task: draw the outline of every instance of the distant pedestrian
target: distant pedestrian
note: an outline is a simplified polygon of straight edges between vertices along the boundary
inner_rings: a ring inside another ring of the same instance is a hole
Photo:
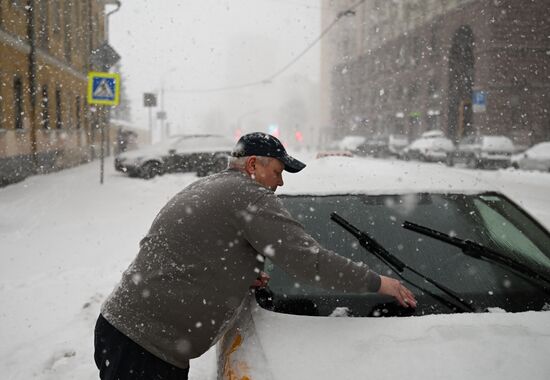
[[[121,281],[102,306],[95,333],[95,359],[102,379],[188,379],[189,360],[203,354],[223,335],[253,283],[262,284],[257,278],[263,266],[263,256],[269,254],[271,260],[290,273],[311,284],[353,292],[377,292],[393,296],[405,307],[417,305],[414,295],[397,280],[379,275],[363,264],[355,263],[319,245],[285,209],[275,194],[277,187],[283,185],[282,170],[295,173],[303,169],[305,164],[289,156],[278,138],[262,133],[252,133],[241,137],[234,149],[227,170],[194,182],[172,198],[158,214],[146,236],[141,240],[139,254],[124,273]]]

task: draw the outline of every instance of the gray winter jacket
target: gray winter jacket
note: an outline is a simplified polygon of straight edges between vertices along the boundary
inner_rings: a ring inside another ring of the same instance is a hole
[[[141,241],[138,255],[123,275],[121,281],[102,306],[101,314],[119,330],[152,354],[178,367],[185,368],[189,366],[189,359],[200,356],[220,337],[263,266],[263,257],[267,256],[282,268],[309,284],[352,292],[378,291],[381,278],[364,265],[355,263],[321,247],[283,207],[274,192],[263,187],[245,174],[235,170],[227,170],[195,182],[173,197],[156,217],[146,237]]]

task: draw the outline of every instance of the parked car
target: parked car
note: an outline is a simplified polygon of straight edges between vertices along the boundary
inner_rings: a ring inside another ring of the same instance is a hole
[[[356,155],[362,156],[385,157],[389,156],[388,136],[372,136],[365,138],[365,141],[360,144],[353,150]]]
[[[497,135],[472,135],[464,138],[458,145],[453,158],[453,163],[464,163],[471,168],[504,168],[510,166],[512,154],[516,151],[512,140],[505,136]]]
[[[442,137],[446,137],[445,133],[443,131],[439,130],[429,130],[424,132],[419,136],[422,138],[429,138]]]
[[[339,141],[337,142],[335,147],[333,148],[336,148],[340,150],[345,150],[354,151],[358,146],[366,141],[366,137],[362,136],[354,135],[349,135],[344,137]]]
[[[548,350],[550,344],[550,233],[517,204],[472,176],[446,168],[379,162],[368,164],[361,158],[335,158],[326,162],[314,161],[298,177],[287,176],[280,198],[291,213],[323,245],[353,260],[366,263],[377,272],[396,277],[401,274],[418,300],[417,309],[403,308],[393,298],[375,293],[353,294],[314,286],[323,279],[317,275],[305,282],[278,266],[276,248],[269,246],[269,255],[259,257],[258,263],[271,277],[269,287],[256,290],[243,304],[233,323],[217,346],[219,379],[314,379],[318,380],[380,378],[432,379],[437,378],[466,379],[546,379],[550,369]],[[366,233],[380,245],[369,244],[363,235],[359,240],[352,234],[354,228]],[[399,259],[379,260],[381,250]],[[335,216],[343,218],[353,226],[344,228]],[[403,262],[402,272],[389,262]]]
[[[388,149],[391,155],[398,157],[402,152],[409,144],[409,140],[407,136],[406,135],[396,134],[390,134],[388,138]]]
[[[443,162],[450,163],[455,149],[453,142],[444,136],[442,132],[438,131],[429,131],[422,134],[421,137],[415,140],[409,145],[402,150],[400,157],[406,160],[416,160],[436,162]]]
[[[202,176],[222,170],[227,166],[227,161],[234,144],[231,140],[219,135],[184,135],[171,137],[168,141],[153,145],[145,148],[123,153],[115,158],[115,169],[133,176],[149,179],[161,174],[173,172],[183,172],[196,171],[198,176]]]
[[[387,135],[367,137],[364,142],[357,146],[354,152],[358,155],[361,156],[387,157],[392,156],[398,157],[409,144],[408,136],[396,134],[391,134]]]
[[[340,157],[353,157],[353,153],[349,151],[345,150],[322,150],[317,153],[315,158],[318,159],[328,157],[335,157],[333,156]]]
[[[543,142],[535,145],[524,152],[516,155],[513,155],[511,159],[512,166],[516,168],[528,170],[533,170],[550,171],[550,142]]]

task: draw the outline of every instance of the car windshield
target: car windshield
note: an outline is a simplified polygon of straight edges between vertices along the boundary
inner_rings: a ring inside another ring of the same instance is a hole
[[[535,285],[525,281],[510,270],[466,256],[458,248],[401,228],[405,220],[435,229],[460,238],[473,240],[504,255],[512,258],[546,276],[550,275],[550,236],[542,227],[501,194],[487,193],[471,195],[457,194],[436,194],[420,193],[401,195],[344,195],[322,196],[284,196],[284,204],[305,227],[308,232],[323,245],[355,261],[364,262],[377,272],[387,274],[390,269],[359,245],[356,239],[328,218],[331,212],[336,212],[375,239],[390,252],[412,267],[458,293],[465,300],[481,308],[499,308],[509,311],[540,310],[550,301],[550,296]],[[296,312],[289,304],[312,302],[316,307],[309,311],[322,315],[339,306],[348,306],[358,315],[373,315],[373,311],[382,302],[378,294],[348,295],[299,284],[270,261],[265,268],[271,276],[270,287],[274,294],[275,304],[281,311]],[[416,314],[447,313],[451,311],[431,297],[415,290],[420,301]],[[433,293],[444,296],[440,290],[429,288]]]
[[[484,136],[482,144],[483,148],[495,150],[496,149],[509,150],[513,150],[514,148],[512,141],[508,138],[504,136]]]

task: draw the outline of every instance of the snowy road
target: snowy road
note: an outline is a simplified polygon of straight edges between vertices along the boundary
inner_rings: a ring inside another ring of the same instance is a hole
[[[107,163],[105,184],[100,187],[98,163],[94,163],[48,175],[31,177],[23,182],[0,189],[0,356],[0,371],[2,379],[98,379],[92,357],[92,334],[100,303],[110,291],[136,253],[139,240],[145,233],[156,214],[166,201],[180,189],[196,179],[193,174],[168,175],[148,181],[129,178],[113,171],[111,162]],[[448,170],[465,171],[491,183],[524,207],[544,225],[550,229],[550,174],[509,170],[493,171],[474,171],[449,167]],[[192,363],[190,378],[196,380],[210,380],[215,378],[213,350]],[[397,161],[395,165],[435,165]],[[378,161],[365,159],[365,165],[376,165]]]

